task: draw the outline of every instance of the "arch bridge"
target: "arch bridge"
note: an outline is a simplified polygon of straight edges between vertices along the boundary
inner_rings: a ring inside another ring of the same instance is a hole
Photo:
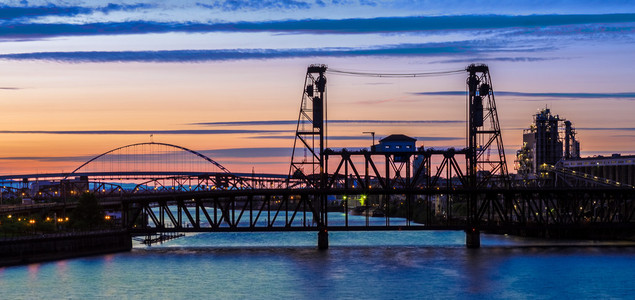
[[[256,188],[277,188],[286,183],[286,177],[274,174],[246,174],[232,173],[224,166],[202,153],[181,146],[165,143],[150,142],[131,144],[113,149],[93,157],[69,173],[35,174],[1,176],[3,192],[8,198],[14,196],[32,199],[36,201],[74,196],[87,192],[93,193],[101,197],[122,196],[132,194],[217,190],[232,190]]]

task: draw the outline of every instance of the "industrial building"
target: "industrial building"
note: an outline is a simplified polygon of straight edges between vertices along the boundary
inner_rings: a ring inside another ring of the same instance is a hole
[[[534,115],[533,122],[528,129],[523,130],[523,144],[521,149],[517,151],[516,165],[516,169],[519,175],[526,175],[537,174],[541,165],[545,164],[550,165],[554,165],[562,159],[576,159],[580,157],[580,143],[576,139],[576,132],[571,122],[557,115],[552,115],[550,109],[544,108]]]
[[[571,122],[557,115],[553,115],[548,108],[544,108],[534,115],[534,122],[523,133],[523,147],[517,151],[516,167],[518,174],[523,178],[536,178],[547,179],[554,178],[549,175],[555,172],[559,179],[570,182],[575,181],[593,184],[620,186],[635,186],[635,155],[628,155],[614,154],[610,156],[597,156],[580,158],[580,144],[576,137],[576,132]]]

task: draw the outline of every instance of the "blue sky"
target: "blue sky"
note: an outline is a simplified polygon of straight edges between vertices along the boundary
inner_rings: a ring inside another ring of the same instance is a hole
[[[492,73],[508,160],[512,158],[521,141],[520,129],[528,126],[535,111],[548,105],[555,113],[572,120],[578,129],[584,155],[632,153],[635,104],[635,6],[633,1],[304,1],[198,1],[4,1],[0,6],[0,97],[5,105],[5,117],[0,122],[0,134],[4,141],[0,155],[6,166],[1,171],[73,169],[72,158],[90,156],[129,143],[145,141],[150,133],[163,141],[214,154],[214,160],[230,162],[237,171],[251,171],[251,164],[274,170],[285,169],[287,150],[275,157],[275,150],[289,149],[307,64],[324,63],[333,69],[378,72],[418,72],[460,70],[470,63],[487,63]],[[436,78],[414,79],[361,78],[329,74],[329,118],[333,147],[365,147],[369,142],[363,132],[376,130],[378,137],[398,132],[418,137],[420,142],[431,147],[461,147],[464,143],[464,74]],[[68,164],[45,165],[42,161],[53,156]]]

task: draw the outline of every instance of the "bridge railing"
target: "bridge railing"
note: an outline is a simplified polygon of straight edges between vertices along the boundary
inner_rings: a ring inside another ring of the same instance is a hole
[[[540,166],[540,171],[554,172],[558,176],[562,177],[564,181],[567,177],[571,177],[586,182],[603,186],[608,186],[622,188],[635,188],[635,186],[616,181],[616,180],[601,177],[573,170],[555,165],[544,164]]]
[[[319,190],[248,190],[197,192],[160,195],[137,195],[123,201],[129,213],[126,223],[137,231],[167,232],[188,231],[245,231],[314,230],[320,221],[333,230],[409,229],[414,230],[451,229],[465,228],[468,224],[469,213],[466,202],[475,194],[477,206],[476,213],[477,225],[486,228],[500,229],[521,227],[570,226],[599,226],[603,224],[616,224],[635,225],[635,194],[632,189],[599,188],[575,189],[499,189],[481,190],[455,189],[374,189],[364,190],[350,189],[331,189],[326,196],[328,200],[326,220],[317,220],[320,195]]]

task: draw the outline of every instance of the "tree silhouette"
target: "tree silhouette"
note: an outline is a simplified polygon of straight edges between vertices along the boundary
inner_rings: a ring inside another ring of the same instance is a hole
[[[94,229],[98,227],[103,224],[104,220],[104,215],[95,195],[91,193],[84,193],[79,199],[77,207],[73,211],[70,218],[71,227],[76,229],[87,230]]]

